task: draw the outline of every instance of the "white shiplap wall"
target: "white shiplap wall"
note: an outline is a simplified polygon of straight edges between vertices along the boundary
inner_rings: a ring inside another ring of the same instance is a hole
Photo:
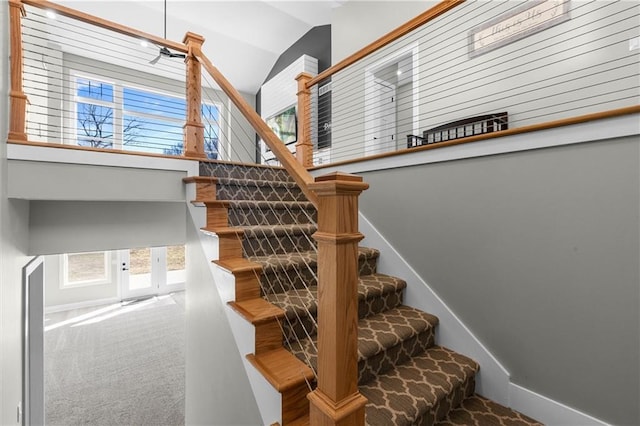
[[[302,72],[310,73],[313,76],[317,75],[318,66],[318,62],[316,58],[307,55],[303,55],[271,79],[262,85],[261,90],[261,115],[264,120],[284,110],[293,105],[297,105],[297,82],[294,78]],[[265,144],[261,142],[261,161],[271,163],[275,161],[272,153],[266,151]],[[289,146],[291,152],[295,151],[295,143]]]

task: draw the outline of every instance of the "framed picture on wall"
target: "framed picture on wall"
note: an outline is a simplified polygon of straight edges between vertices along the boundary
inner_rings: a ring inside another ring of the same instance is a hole
[[[266,119],[267,124],[275,133],[286,146],[297,141],[297,125],[296,106],[292,105],[284,110]]]

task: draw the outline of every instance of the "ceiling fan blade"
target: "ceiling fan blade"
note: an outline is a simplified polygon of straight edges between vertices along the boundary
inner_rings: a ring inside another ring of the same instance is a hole
[[[149,60],[149,64],[154,65],[158,62],[162,55],[161,54],[157,54],[159,55],[150,61]]]
[[[171,58],[186,58],[186,55],[184,54],[174,53],[170,53],[168,56]]]

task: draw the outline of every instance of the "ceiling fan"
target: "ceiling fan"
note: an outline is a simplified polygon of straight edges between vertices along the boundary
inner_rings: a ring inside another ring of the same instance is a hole
[[[187,56],[184,54],[171,52],[167,47],[161,46],[163,47],[159,47],[159,51],[158,56],[148,62],[154,66],[162,57],[175,58],[184,58]],[[167,20],[167,0],[164,0],[164,31],[163,36],[166,40]]]

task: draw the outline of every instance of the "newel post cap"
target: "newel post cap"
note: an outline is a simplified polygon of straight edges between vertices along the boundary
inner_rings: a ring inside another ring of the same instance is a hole
[[[186,45],[192,44],[197,45],[202,45],[205,41],[204,37],[198,34],[191,32],[187,32],[184,37],[182,42]]]
[[[296,81],[301,81],[299,80],[307,81],[311,80],[313,77],[312,75],[306,72],[300,72],[295,78]]]
[[[318,196],[326,196],[334,194],[347,194],[356,195],[369,188],[369,184],[364,182],[361,176],[346,173],[337,171],[324,175],[316,177],[314,182],[310,183],[309,186]]]

